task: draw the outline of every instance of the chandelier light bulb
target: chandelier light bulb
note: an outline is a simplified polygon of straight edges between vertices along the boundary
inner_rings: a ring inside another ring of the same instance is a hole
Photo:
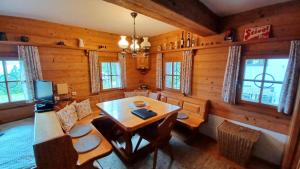
[[[118,43],[118,46],[123,49],[124,49],[128,48],[129,44],[130,43],[126,40],[126,36],[120,36],[121,38]]]
[[[139,40],[136,39],[132,40],[132,45],[131,43],[130,48],[132,52],[136,52],[139,51],[140,47],[138,43],[138,41]]]
[[[144,49],[150,49],[151,45],[149,41],[148,42],[148,37],[143,37],[143,42],[141,44],[141,48]]]

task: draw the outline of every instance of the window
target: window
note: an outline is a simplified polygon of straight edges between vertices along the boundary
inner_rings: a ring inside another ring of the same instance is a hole
[[[181,66],[181,62],[166,62],[165,65],[165,87],[167,88],[179,90],[180,88],[180,80]]]
[[[117,62],[103,62],[101,63],[102,81],[102,89],[106,89],[121,88],[121,81],[120,64]]]
[[[281,59],[275,58],[277,59],[246,59],[244,72],[241,96],[241,100],[251,102],[264,104],[273,106],[277,106],[278,104],[281,90],[288,62],[288,59]]]
[[[16,60],[0,60],[0,104],[5,103],[23,101],[25,100],[25,92],[26,88],[25,81],[21,81],[21,65],[20,61]]]

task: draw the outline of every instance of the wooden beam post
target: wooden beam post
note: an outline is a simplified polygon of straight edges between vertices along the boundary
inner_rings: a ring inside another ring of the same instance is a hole
[[[296,151],[299,150],[300,134],[300,124],[299,126],[300,120],[300,82],[298,85],[297,93],[296,97],[295,104],[291,121],[290,126],[289,132],[288,136],[289,136],[287,144],[285,146],[285,150],[283,155],[283,159],[281,169],[296,169],[296,165],[298,164],[299,158],[297,155],[299,152]],[[299,78],[299,83],[300,81],[300,76]]]
[[[205,5],[198,0],[148,0],[144,1],[136,0],[104,0],[106,1],[123,7],[137,12],[150,17],[161,21],[198,34],[202,36],[207,36],[216,34],[218,31],[218,23],[219,17],[205,6]]]

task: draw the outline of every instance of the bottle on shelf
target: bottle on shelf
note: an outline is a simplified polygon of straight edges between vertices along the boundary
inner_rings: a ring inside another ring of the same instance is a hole
[[[178,41],[178,37],[176,35],[176,41],[174,43],[174,49],[178,49],[179,47]]]
[[[184,48],[184,32],[182,30],[182,36],[180,42],[180,48]]]
[[[196,46],[195,42],[195,38],[193,33],[192,35],[192,38],[191,47],[195,47]]]
[[[191,44],[190,33],[188,33],[187,38],[186,46],[187,48],[191,47]]]

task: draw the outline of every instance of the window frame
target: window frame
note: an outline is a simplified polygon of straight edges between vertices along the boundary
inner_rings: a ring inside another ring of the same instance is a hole
[[[108,91],[117,90],[121,90],[122,88],[123,87],[111,88],[103,89],[103,80],[102,67],[102,63],[109,63],[109,68],[111,73],[112,72],[112,68],[111,63],[116,63],[121,64],[117,61],[101,61],[99,67],[100,65],[100,85],[101,91]],[[112,87],[112,77],[117,77],[119,76],[121,81],[121,73],[120,75],[115,75],[109,74],[111,75],[105,75],[110,77],[110,84]]]
[[[173,91],[176,92],[180,92],[181,88],[181,70],[182,62],[180,61],[173,60],[171,61],[165,61],[164,64],[164,72],[163,81],[164,79],[163,84],[165,85],[163,85],[165,90]],[[180,77],[179,78],[180,83],[179,88],[180,89],[177,89],[173,88],[173,84],[174,78],[176,76]],[[175,75],[174,74],[174,65],[175,61],[176,63],[180,63],[180,75]],[[166,73],[167,68],[166,67],[167,63],[172,63],[172,74],[170,75]],[[172,82],[171,80],[171,85],[172,87],[170,88],[166,86],[166,78],[167,76],[171,76]]]
[[[277,107],[278,106],[261,103],[263,86],[260,89],[259,102],[254,102],[243,100],[242,99],[242,92],[244,79],[244,75],[246,66],[246,60],[249,59],[266,59],[264,60],[273,59],[288,59],[288,55],[286,54],[275,54],[277,55],[271,54],[262,54],[260,55],[245,55],[241,60],[241,66],[239,74],[238,85],[237,93],[238,103],[239,105],[247,107],[258,107],[271,110],[273,112],[277,112]],[[263,76],[261,81],[259,80],[257,81],[262,83],[261,86],[265,83],[271,82],[274,83],[276,82],[272,81],[265,80],[266,65],[267,63],[265,60],[264,65],[263,72]],[[256,80],[249,80],[248,78],[249,82],[253,82]],[[282,84],[281,81],[280,83],[276,83],[278,84]]]
[[[15,101],[11,101],[11,97],[9,89],[9,83],[14,82],[19,82],[23,83],[27,81],[15,80],[8,80],[8,76],[7,72],[6,61],[17,61],[21,62],[20,61],[18,58],[6,57],[0,57],[0,61],[2,61],[2,64],[4,76],[4,81],[0,83],[5,83],[6,90],[8,99],[8,102],[0,103],[1,106],[6,105],[12,105],[21,104],[21,105],[25,103],[26,103],[26,99],[22,100]]]

